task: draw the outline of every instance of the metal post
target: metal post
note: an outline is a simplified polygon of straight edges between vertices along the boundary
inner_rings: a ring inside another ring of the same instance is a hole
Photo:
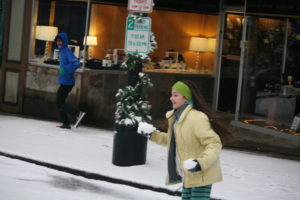
[[[283,50],[282,63],[281,67],[282,69],[282,75],[285,72],[286,62],[285,63],[286,59],[287,52],[288,38],[288,33],[289,23],[288,25],[289,20],[288,18],[284,21],[286,22],[285,31],[284,46]],[[282,77],[281,75],[281,79],[282,81]]]
[[[84,34],[85,39],[87,36],[88,30],[89,24],[88,26],[89,22],[89,20],[90,12],[89,14],[90,10],[90,4],[91,0],[88,0],[87,10],[86,17],[85,32],[85,36]],[[87,38],[84,43],[84,48],[83,52],[84,50],[83,61],[83,71],[85,67],[86,53]]]
[[[217,43],[218,44],[217,57],[217,62],[215,74],[214,89],[213,100],[213,104],[212,109],[217,112],[218,108],[219,95],[220,85],[221,72],[222,58],[223,40],[224,35],[225,23],[226,18],[225,20],[226,15],[221,5],[222,1],[221,0],[220,7],[222,10],[219,15],[220,16],[219,19],[219,31]]]
[[[246,15],[246,10],[247,0],[245,0],[244,11],[244,17],[243,32],[241,44],[240,43],[241,49],[241,53],[239,70],[239,74],[237,94],[236,103],[235,116],[235,120],[238,120],[240,108],[241,94],[242,92],[243,74],[244,61],[246,46],[246,39],[247,33],[246,35],[247,27],[248,18]]]

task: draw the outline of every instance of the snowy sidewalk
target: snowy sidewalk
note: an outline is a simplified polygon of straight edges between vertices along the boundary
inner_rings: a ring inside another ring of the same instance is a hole
[[[89,174],[93,174],[100,177],[107,177],[113,180],[118,180],[125,183],[140,185],[147,187],[160,188],[166,191],[175,192],[181,190],[181,184],[170,186],[165,186],[166,164],[166,149],[151,142],[148,142],[146,165],[127,167],[119,167],[112,164],[113,135],[113,131],[92,128],[81,126],[77,129],[63,130],[55,127],[58,123],[7,115],[0,115],[0,153],[15,156],[43,163],[47,163],[51,166],[58,166]],[[221,161],[223,173],[223,181],[213,185],[212,194],[213,198],[229,200],[284,200],[293,200],[300,199],[300,161],[275,158],[259,154],[250,153],[223,149],[221,156]],[[178,196],[173,199],[180,199]]]

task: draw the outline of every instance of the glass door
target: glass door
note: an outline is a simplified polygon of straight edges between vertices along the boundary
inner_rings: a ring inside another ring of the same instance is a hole
[[[4,33],[3,44],[3,48],[1,66],[0,98],[0,110],[17,113],[22,111],[22,107],[23,95],[25,80],[25,74],[27,61],[28,49],[28,41],[30,28],[30,17],[32,5],[32,1],[6,0],[6,12]]]

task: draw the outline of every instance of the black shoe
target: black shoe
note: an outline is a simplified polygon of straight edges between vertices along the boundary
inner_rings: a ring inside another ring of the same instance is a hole
[[[77,119],[77,120],[74,126],[76,129],[79,125],[79,124],[85,115],[86,113],[81,111],[78,116]]]
[[[68,124],[64,124],[58,127],[60,128],[67,129],[71,129],[71,126]]]

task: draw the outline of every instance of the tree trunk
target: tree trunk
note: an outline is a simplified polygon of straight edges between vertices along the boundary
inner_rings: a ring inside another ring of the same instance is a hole
[[[142,70],[143,65],[142,64],[138,64],[134,69],[135,70],[130,70],[126,73],[128,74],[127,85],[129,85],[133,87],[135,86],[139,79],[139,74]]]

